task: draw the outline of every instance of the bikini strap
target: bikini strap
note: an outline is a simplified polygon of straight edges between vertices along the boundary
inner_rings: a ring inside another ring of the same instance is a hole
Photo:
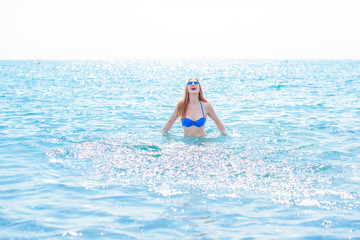
[[[199,101],[200,103],[203,115],[203,117],[205,117],[204,114],[203,108],[201,102],[202,101]]]

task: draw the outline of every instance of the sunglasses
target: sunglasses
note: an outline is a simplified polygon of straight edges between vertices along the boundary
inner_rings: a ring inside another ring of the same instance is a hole
[[[199,85],[199,82],[197,81],[190,81],[186,84],[191,85],[194,83],[195,85]]]

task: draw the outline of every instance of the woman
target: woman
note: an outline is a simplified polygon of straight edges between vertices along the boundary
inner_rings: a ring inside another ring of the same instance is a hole
[[[184,131],[184,136],[195,137],[202,137],[207,136],[204,130],[204,126],[206,121],[206,117],[209,116],[215,123],[217,127],[222,135],[227,135],[227,132],[224,127],[220,120],[217,116],[210,102],[207,101],[204,97],[201,85],[200,86],[199,80],[195,78],[191,78],[187,83],[185,90],[184,98],[178,103],[173,114],[165,125],[162,130],[164,132],[168,132],[171,128],[180,115],[181,121]]]

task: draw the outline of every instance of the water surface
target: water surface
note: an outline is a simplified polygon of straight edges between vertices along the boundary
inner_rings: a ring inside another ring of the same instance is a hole
[[[8,61],[0,61],[0,203],[0,238],[109,239],[360,239],[360,106],[360,61],[83,61]],[[208,138],[184,138],[179,119],[169,133],[164,135],[159,132],[171,115],[178,101],[182,98],[186,82],[191,76],[200,79],[205,95],[229,132],[229,136],[221,136],[213,122],[209,118],[205,127]]]

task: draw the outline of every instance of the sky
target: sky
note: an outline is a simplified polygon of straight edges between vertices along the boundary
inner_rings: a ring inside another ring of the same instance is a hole
[[[360,12],[360,0],[0,0],[0,59],[101,59],[105,60],[126,59],[360,59]]]

